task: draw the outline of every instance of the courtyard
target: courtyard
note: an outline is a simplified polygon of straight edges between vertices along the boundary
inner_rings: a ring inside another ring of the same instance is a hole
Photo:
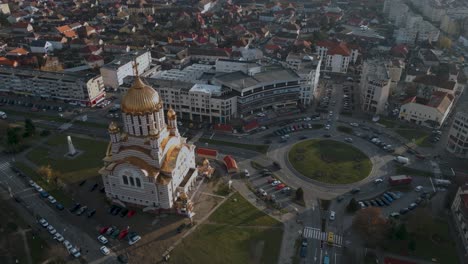
[[[296,170],[303,175],[314,180],[326,183],[335,184],[347,184],[359,181],[365,178],[370,174],[372,167],[372,163],[366,154],[349,144],[332,140],[325,140],[314,139],[298,142],[290,150],[288,154],[289,161]]]

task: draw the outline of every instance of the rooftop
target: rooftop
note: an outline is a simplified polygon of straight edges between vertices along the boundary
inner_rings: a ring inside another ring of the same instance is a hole
[[[220,96],[221,94],[221,86],[212,85],[204,84],[195,84],[190,90],[190,92],[200,92],[205,93],[216,96]]]
[[[73,82],[82,81],[87,82],[91,78],[97,75],[93,74],[77,74],[65,72],[50,72],[28,69],[12,68],[10,67],[0,66],[0,75],[14,75],[21,78],[30,78],[34,77],[39,79],[60,80],[67,82]]]
[[[140,50],[127,54],[129,55],[120,56],[116,59],[115,59],[111,62],[103,66],[103,68],[113,69],[117,69],[123,65],[124,65],[132,61],[133,61],[136,56],[139,56],[147,52],[146,50]]]

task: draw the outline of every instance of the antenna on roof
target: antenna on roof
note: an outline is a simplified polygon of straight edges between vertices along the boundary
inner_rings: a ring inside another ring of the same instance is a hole
[[[139,77],[137,76],[139,76],[138,70],[138,66],[140,64],[136,61],[136,57],[133,61],[134,61],[133,64],[133,66],[132,66],[134,70],[135,76]]]

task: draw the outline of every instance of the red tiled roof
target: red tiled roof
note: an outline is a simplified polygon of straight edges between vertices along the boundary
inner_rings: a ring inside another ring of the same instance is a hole
[[[198,156],[211,157],[216,158],[218,154],[218,151],[214,149],[202,148],[198,148],[196,149],[196,153]]]
[[[351,52],[350,51],[346,45],[346,44],[342,42],[341,44],[336,45],[327,51],[327,54],[330,55],[335,55],[350,56]]]
[[[222,131],[227,132],[232,132],[233,130],[233,129],[232,125],[226,124],[215,124],[214,126],[214,130]]]
[[[384,260],[384,264],[418,264],[415,262],[402,260],[388,257],[387,256]]]
[[[224,157],[223,160],[226,166],[228,171],[235,170],[239,169],[238,168],[237,164],[233,157],[229,155],[228,155]]]
[[[259,127],[259,122],[258,124],[257,120],[254,120],[248,123],[243,126],[243,130],[246,132],[249,132]]]
[[[98,55],[90,54],[92,55],[89,55],[86,59],[86,61],[91,62],[100,61],[98,60],[103,60],[103,57],[102,57]]]
[[[278,45],[265,45],[265,49],[270,50],[278,50],[282,48]]]

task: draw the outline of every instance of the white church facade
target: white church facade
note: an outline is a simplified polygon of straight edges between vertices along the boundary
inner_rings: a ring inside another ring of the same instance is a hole
[[[132,86],[123,97],[121,103],[121,109],[123,121],[123,132],[114,121],[109,125],[110,143],[104,160],[104,167],[99,171],[102,177],[107,197],[115,202],[144,208],[144,210],[177,209],[178,213],[190,215],[192,210],[192,205],[188,198],[189,191],[194,187],[196,178],[198,174],[195,161],[195,145],[186,143],[186,138],[181,137],[177,128],[177,119],[175,111],[171,108],[167,111],[167,124],[165,118],[163,104],[159,95],[153,88],[147,85],[137,76]]]

